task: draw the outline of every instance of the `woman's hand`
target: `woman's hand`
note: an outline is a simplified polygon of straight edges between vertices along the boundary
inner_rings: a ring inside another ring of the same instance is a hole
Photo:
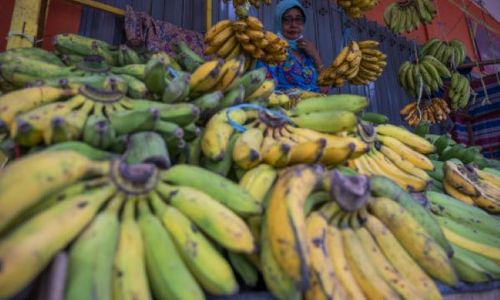
[[[311,41],[303,39],[300,39],[297,43],[299,49],[301,49],[309,56],[313,59],[315,64],[318,69],[323,66],[322,65],[321,58],[318,51],[315,46]]]

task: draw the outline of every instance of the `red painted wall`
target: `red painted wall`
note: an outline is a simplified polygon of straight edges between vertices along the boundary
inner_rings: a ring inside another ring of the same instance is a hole
[[[80,21],[81,11],[82,9],[80,5],[77,5],[65,0],[50,0],[49,12],[47,18],[47,22],[45,26],[45,30],[43,38],[43,48],[50,49],[52,48],[51,43],[53,36],[59,33],[68,32],[78,32]],[[10,27],[12,12],[13,12],[15,0],[2,0],[2,9],[0,9],[0,51],[6,50],[5,49],[7,41],[5,38],[7,35]]]

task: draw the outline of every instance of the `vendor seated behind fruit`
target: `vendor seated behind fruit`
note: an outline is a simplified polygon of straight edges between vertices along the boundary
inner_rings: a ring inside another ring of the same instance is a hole
[[[266,65],[258,60],[257,67],[265,65],[268,71],[268,79],[275,79],[277,90],[287,90],[296,88],[316,92],[320,92],[317,82],[318,73],[323,66],[319,53],[313,43],[303,38],[303,34],[306,17],[304,7],[296,0],[283,0],[277,5],[275,17],[275,29],[280,37],[288,42],[287,59],[276,65]],[[327,88],[320,91],[327,93]]]

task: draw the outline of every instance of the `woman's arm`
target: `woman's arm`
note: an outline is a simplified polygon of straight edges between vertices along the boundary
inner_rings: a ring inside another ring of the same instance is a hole
[[[297,42],[298,47],[304,51],[307,55],[311,57],[314,63],[316,69],[319,73],[324,67],[321,58],[318,51],[312,42],[309,41],[304,39],[302,39]]]

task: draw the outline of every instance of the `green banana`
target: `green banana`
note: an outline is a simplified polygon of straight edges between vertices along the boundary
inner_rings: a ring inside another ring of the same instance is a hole
[[[159,113],[158,109],[152,108],[151,109],[137,110],[131,110],[117,111],[112,113],[108,116],[111,126],[118,135],[123,134],[131,133],[141,131],[146,131],[154,129],[158,119],[159,119]]]
[[[193,51],[184,41],[180,41],[174,45],[174,49],[177,54],[177,59],[178,63],[182,66],[182,68],[188,72],[192,73],[200,66],[206,61]]]
[[[32,48],[18,48],[10,49],[0,54],[0,64],[3,63],[16,56],[26,57],[27,58],[44,62],[63,67],[65,65],[62,61],[55,53],[39,48],[34,47]]]
[[[334,110],[332,111],[328,111],[314,112],[302,114],[295,117],[291,117],[291,120],[300,127],[315,130],[320,132],[333,133],[344,131],[352,131],[355,127],[357,123],[357,116],[353,113],[349,111],[338,111]]]
[[[336,110],[343,111],[349,111],[355,113],[359,112],[366,108],[369,103],[367,98],[363,96],[351,94],[339,94],[335,95],[330,95],[322,97],[310,98],[305,99],[299,102],[291,111],[292,115],[300,115],[305,113]]]
[[[245,89],[243,85],[240,84],[232,89],[225,93],[223,98],[221,99],[219,104],[220,108],[224,108],[232,106],[244,102],[245,93]]]
[[[245,97],[251,95],[257,88],[261,86],[264,81],[266,80],[267,70],[265,67],[260,67],[262,68],[255,69],[248,72],[234,80],[228,88],[230,90],[236,87],[241,84],[245,90]]]
[[[114,142],[116,138],[116,131],[106,118],[102,116],[92,115],[88,117],[88,118],[83,131],[83,141],[88,144],[94,147],[101,149],[106,149],[110,147]]]
[[[248,216],[260,213],[262,209],[261,204],[256,201],[248,192],[235,183],[221,176],[199,167],[188,165],[175,165],[162,174],[162,179],[173,184],[187,186],[198,189],[222,203],[238,214]]]
[[[145,75],[146,65],[144,64],[128,64],[130,65],[125,65],[121,67],[112,67],[110,70],[111,73],[119,75],[125,74],[136,78],[139,80],[143,80],[145,79]]]
[[[69,150],[74,151],[92,160],[110,160],[118,156],[117,154],[109,152],[104,151],[96,148],[86,143],[79,141],[68,141],[52,145],[44,149],[44,151],[65,151]]]
[[[224,177],[228,175],[233,163],[232,155],[225,155],[223,159],[218,161],[214,161],[207,157],[205,155],[202,159],[202,166],[206,169],[211,171]],[[229,141],[227,149],[227,153],[232,153],[237,139],[239,138],[240,134],[237,133],[232,135]]]
[[[242,254],[229,251],[228,254],[229,261],[237,273],[242,279],[246,286],[251,287],[256,287],[258,280],[258,271],[254,265]]]
[[[128,87],[127,92],[128,96],[132,98],[148,98],[149,96],[149,92],[145,84],[140,80],[132,76],[126,74],[123,74],[119,75],[126,83]]]
[[[164,139],[157,133],[153,132],[138,132],[130,135],[128,142],[127,149],[124,155],[124,159],[128,164],[151,163],[162,169],[165,169],[171,166],[170,158],[168,152]]]

